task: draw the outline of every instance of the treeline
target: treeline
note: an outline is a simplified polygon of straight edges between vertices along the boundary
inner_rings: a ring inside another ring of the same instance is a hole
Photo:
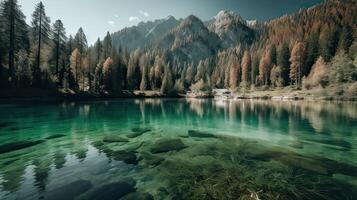
[[[259,38],[251,45],[237,46],[236,48],[222,50],[214,56],[195,62],[178,58],[170,48],[156,48],[138,49],[132,52],[120,48],[114,48],[109,32],[103,40],[98,39],[94,45],[88,46],[84,30],[80,27],[76,35],[67,37],[66,32],[61,20],[57,20],[52,24],[45,11],[45,7],[41,2],[36,5],[32,16],[31,25],[25,24],[25,17],[16,0],[3,0],[0,6],[0,77],[1,87],[27,88],[25,87],[57,89],[66,92],[83,92],[95,94],[118,94],[123,90],[159,90],[164,94],[183,92],[190,90],[210,90],[214,88],[230,88],[234,90],[242,88],[260,87],[264,88],[273,87],[282,87],[290,85],[308,88],[336,83],[353,82],[357,81],[357,69],[356,8],[353,4],[353,0],[343,3],[331,0],[307,10],[302,10],[295,15],[282,17],[267,23],[259,28]]]

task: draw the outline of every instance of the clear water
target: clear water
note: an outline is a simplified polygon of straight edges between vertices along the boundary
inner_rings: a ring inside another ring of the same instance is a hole
[[[202,199],[357,199],[357,103],[349,102],[279,101],[231,101],[168,99],[126,99],[122,100],[59,103],[40,103],[28,102],[0,104],[0,174],[0,199],[121,199]],[[158,146],[158,141],[169,141],[166,149],[159,152],[152,149]],[[117,136],[126,141],[106,141],[105,137],[115,140]],[[36,143],[21,147],[15,146],[31,141]],[[189,130],[198,131],[198,135],[188,135]],[[133,133],[139,133],[128,138]]]

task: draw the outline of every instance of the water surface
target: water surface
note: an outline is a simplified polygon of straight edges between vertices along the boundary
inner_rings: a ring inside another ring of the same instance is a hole
[[[174,199],[357,199],[357,104],[352,102],[273,101],[230,101],[170,99],[127,99],[122,100],[56,103],[40,103],[28,102],[0,104],[0,199]]]

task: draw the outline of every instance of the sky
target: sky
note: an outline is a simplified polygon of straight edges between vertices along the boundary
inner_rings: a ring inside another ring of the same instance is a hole
[[[171,15],[178,19],[187,17],[188,15],[193,14],[203,20],[207,20],[211,19],[221,10],[230,10],[235,11],[241,15],[244,19],[253,20],[264,21],[297,11],[301,8],[309,7],[323,1],[321,0],[42,0],[46,10],[46,14],[50,17],[52,22],[58,19],[62,20],[68,34],[74,35],[81,26],[84,30],[89,44],[93,44],[98,37],[104,37],[107,31],[114,32],[126,27],[136,25],[141,21],[150,21],[163,18]],[[30,23],[35,4],[40,0],[18,0],[22,10],[26,16],[27,23]]]

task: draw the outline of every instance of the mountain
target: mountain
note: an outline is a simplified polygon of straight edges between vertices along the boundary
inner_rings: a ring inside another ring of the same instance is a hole
[[[248,26],[247,22],[241,16],[236,13],[232,11],[220,11],[214,19],[210,22],[208,26],[209,30],[217,34],[221,39],[224,47],[233,47],[239,44],[251,44],[254,40],[256,36],[255,31]]]
[[[197,61],[213,55],[221,48],[221,41],[218,35],[208,30],[204,23],[194,15],[191,15],[185,19],[175,28],[168,33],[161,39],[156,43],[155,47],[159,49],[169,49],[174,54],[176,58],[194,61]]]
[[[141,22],[136,26],[125,28],[119,31],[112,34],[113,46],[117,48],[122,47],[120,48],[125,48],[129,51],[132,51],[140,47],[143,47],[148,44],[154,41],[178,25],[180,22],[170,15],[168,18],[153,21],[145,22]]]

